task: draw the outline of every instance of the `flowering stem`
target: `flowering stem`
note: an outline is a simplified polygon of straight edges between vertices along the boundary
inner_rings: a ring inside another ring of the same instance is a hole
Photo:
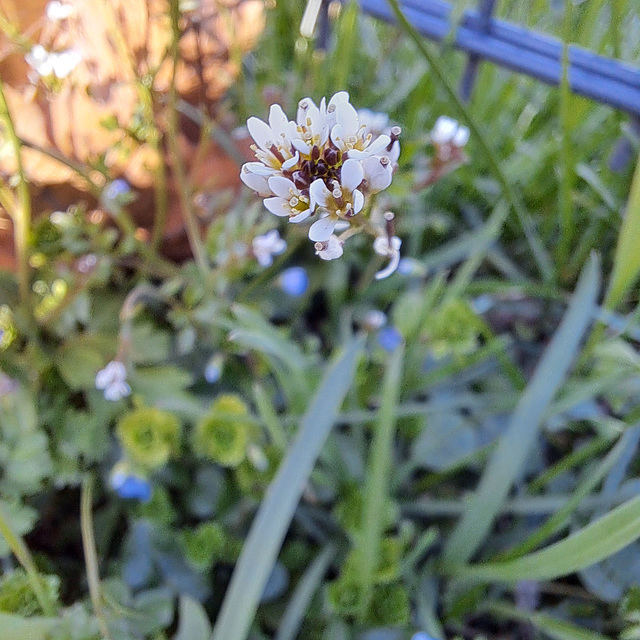
[[[31,222],[31,198],[23,167],[21,154],[22,146],[15,130],[4,91],[3,84],[0,80],[0,119],[9,142],[13,149],[16,160],[16,172],[18,180],[18,204],[13,210],[8,212],[12,217],[14,228],[14,240],[16,256],[18,263],[18,271],[20,294],[23,303],[27,302],[29,294],[29,275],[28,252],[29,234]]]
[[[207,279],[209,267],[201,237],[196,214],[191,199],[178,143],[178,120],[176,75],[179,58],[179,51],[180,29],[179,23],[180,13],[180,0],[171,0],[170,7],[170,13],[172,29],[172,39],[170,52],[173,66],[168,108],[168,140],[173,162],[174,170],[180,196],[181,208],[184,218],[187,235],[192,253],[203,278]]]
[[[400,345],[390,358],[383,382],[382,391],[382,402],[379,412],[379,416],[374,432],[364,497],[364,519],[358,555],[359,604],[358,609],[359,618],[364,621],[367,615],[371,600],[374,574],[379,560],[380,545],[384,532],[389,490],[388,480],[391,469],[393,453],[393,441],[397,419],[396,414],[402,379],[404,347]]]
[[[538,234],[533,221],[509,183],[501,167],[494,151],[487,142],[486,138],[468,108],[460,98],[449,81],[436,56],[432,53],[419,34],[409,22],[400,8],[398,0],[387,0],[404,31],[410,36],[425,59],[437,79],[445,90],[453,104],[463,118],[479,144],[491,168],[502,188],[506,198],[517,217],[532,251],[533,257],[541,274],[546,281],[552,281],[554,277],[554,272],[551,260]]]

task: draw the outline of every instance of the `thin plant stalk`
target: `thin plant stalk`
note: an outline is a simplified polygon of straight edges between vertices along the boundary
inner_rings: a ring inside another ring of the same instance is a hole
[[[561,161],[560,165],[561,177],[559,188],[560,238],[557,251],[557,260],[558,268],[564,270],[568,262],[571,249],[574,227],[571,193],[574,173],[571,143],[571,105],[572,99],[569,81],[569,45],[572,29],[572,0],[565,0],[563,28],[562,73],[560,88],[560,114],[561,132],[560,155]]]
[[[87,578],[92,605],[102,635],[105,640],[112,640],[105,618],[102,603],[99,568],[92,515],[93,493],[91,477],[87,476],[82,484],[81,497],[81,531]]]
[[[48,617],[52,617],[56,615],[55,605],[50,599],[35,565],[33,558],[21,538],[14,533],[1,508],[0,511],[0,534],[27,574],[30,585],[44,615]]]
[[[407,19],[400,8],[398,0],[387,0],[402,28],[412,39],[433,73],[462,117],[480,146],[482,153],[503,190],[505,198],[516,215],[531,249],[533,257],[541,274],[546,281],[552,281],[554,277],[554,269],[550,258],[535,228],[534,223],[513,189],[500,165],[496,155],[468,108],[457,94],[455,89],[448,79],[436,56],[432,53],[419,34]]]
[[[193,256],[202,276],[206,281],[209,271],[209,267],[201,237],[195,210],[192,203],[187,182],[186,175],[178,143],[178,118],[176,78],[177,67],[179,59],[179,51],[180,29],[179,23],[180,15],[180,0],[171,0],[170,11],[172,30],[172,38],[170,54],[173,66],[168,108],[168,130],[167,135],[173,163],[188,240]]]
[[[359,599],[358,614],[361,621],[365,620],[371,602],[374,573],[379,559],[380,546],[384,532],[386,506],[389,496],[389,476],[392,464],[393,441],[397,419],[396,414],[402,378],[404,347],[400,346],[392,355],[382,385],[382,403],[375,429],[364,499],[364,518],[361,544],[358,550],[358,561]]]
[[[29,235],[31,223],[31,198],[28,185],[24,171],[21,154],[22,148],[20,141],[15,129],[6,98],[2,81],[0,79],[0,119],[9,143],[13,149],[16,160],[16,167],[18,199],[17,206],[13,210],[8,212],[12,217],[14,228],[14,241],[16,256],[18,264],[18,274],[20,294],[23,304],[28,301],[30,287],[28,254],[29,246]]]

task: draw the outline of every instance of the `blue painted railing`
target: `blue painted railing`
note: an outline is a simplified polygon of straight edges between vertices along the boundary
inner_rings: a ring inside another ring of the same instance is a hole
[[[478,62],[483,59],[538,79],[552,85],[559,85],[562,77],[562,43],[557,40],[491,17],[496,0],[481,0],[478,11],[466,11],[458,24],[452,25],[452,4],[439,0],[401,0],[400,5],[406,17],[421,34],[436,41],[442,41],[449,36],[453,45],[469,54],[469,62],[462,81],[461,94],[466,99],[471,92]],[[640,68],[598,55],[574,45],[569,45],[568,81],[573,92],[626,112],[640,119]],[[358,0],[363,10],[370,15],[391,22],[395,19],[387,0]]]

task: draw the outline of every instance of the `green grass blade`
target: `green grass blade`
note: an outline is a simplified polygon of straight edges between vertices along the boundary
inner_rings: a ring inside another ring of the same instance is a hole
[[[455,568],[452,573],[460,577],[483,581],[495,581],[512,582],[525,579],[530,580],[552,580],[575,572],[590,566],[610,556],[640,538],[640,496],[637,496],[563,540],[534,553],[510,561],[478,564]]]
[[[635,284],[640,273],[640,253],[638,249],[638,238],[640,238],[640,158],[634,174],[625,216],[622,223],[615,252],[614,263],[611,279],[605,300],[604,306],[609,309],[614,309],[622,300],[631,287]]]
[[[323,380],[302,421],[300,431],[294,443],[289,451],[258,510],[237,564],[212,635],[212,640],[245,640],[256,612],[259,601],[307,481],[338,414],[340,407],[353,379],[358,358],[362,350],[363,339],[352,340],[341,356],[335,360],[325,374]]]
[[[362,533],[358,548],[358,573],[360,603],[358,608],[360,617],[364,621],[368,610],[372,593],[373,577],[379,561],[380,545],[383,534],[389,488],[389,477],[392,465],[393,441],[397,419],[397,409],[402,379],[404,347],[399,347],[392,354],[382,383],[382,400],[374,432],[366,486],[364,494],[364,519]]]
[[[597,466],[594,470],[590,470],[584,474],[584,477],[572,492],[571,497],[566,504],[555,513],[528,537],[505,554],[501,559],[508,559],[522,555],[536,548],[553,535],[568,525],[571,516],[584,498],[589,495],[606,476],[616,464],[621,456],[636,439],[638,432],[634,429],[628,429],[622,436],[618,442]]]
[[[326,573],[335,555],[336,551],[334,544],[328,544],[315,559],[301,578],[283,615],[276,635],[275,640],[295,640],[310,602]]]
[[[469,499],[462,518],[449,539],[444,552],[445,565],[450,567],[465,562],[473,555],[488,533],[514,481],[520,473],[548,406],[563,381],[576,354],[582,338],[591,321],[599,287],[599,263],[594,255],[583,271],[571,303],[554,337],[537,367],[532,379],[520,400],[507,429],[491,457],[475,494]]]
[[[528,622],[539,629],[546,635],[555,640],[608,640],[607,637],[593,631],[577,627],[565,621],[558,620],[542,614],[518,609],[505,603],[491,603],[487,608],[492,613],[501,618],[508,618]]]
[[[487,141],[486,137],[468,108],[460,98],[437,58],[425,43],[419,34],[406,18],[400,7],[398,0],[387,0],[395,15],[398,23],[414,42],[440,84],[446,92],[453,105],[469,128],[474,138],[481,148],[482,153],[502,188],[504,196],[517,217],[540,273],[547,282],[554,279],[554,268],[550,257],[540,238],[533,220],[509,182],[502,168],[494,151]]]
[[[207,640],[211,634],[211,626],[203,606],[197,601],[188,596],[184,595],[180,597],[179,609],[180,611],[178,628],[173,640]]]
[[[572,125],[572,96],[569,81],[569,45],[572,34],[572,6],[573,0],[565,0],[564,5],[562,64],[562,73],[560,89],[560,104],[559,113],[561,126],[560,159],[559,209],[560,217],[560,238],[557,253],[557,265],[560,270],[566,265],[570,254],[574,229],[572,201],[572,191],[574,176],[574,164],[571,139]]]

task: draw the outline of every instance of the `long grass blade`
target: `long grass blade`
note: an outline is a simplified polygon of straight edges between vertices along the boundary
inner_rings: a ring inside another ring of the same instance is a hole
[[[608,309],[614,309],[622,300],[626,294],[635,283],[640,275],[640,253],[637,246],[640,235],[640,158],[635,170],[625,215],[619,233],[615,254],[612,274],[604,305]]]
[[[463,516],[445,546],[444,555],[445,565],[450,567],[465,562],[473,555],[488,533],[513,483],[519,475],[546,411],[567,373],[592,317],[599,286],[599,263],[594,255],[583,271],[571,304],[560,326],[540,362],[512,417],[508,428],[491,457],[475,494],[469,499]]]
[[[360,585],[359,615],[361,619],[365,619],[371,598],[374,573],[378,563],[389,489],[389,475],[392,465],[393,441],[397,419],[396,411],[398,403],[402,378],[404,347],[399,347],[394,352],[390,359],[382,385],[382,400],[374,433],[368,474],[364,497],[364,518],[362,534],[358,550],[358,577]]]
[[[362,349],[363,339],[355,339],[327,371],[318,390],[302,420],[299,434],[270,486],[254,520],[236,567],[212,635],[212,640],[245,640],[256,612],[258,604],[305,486],[323,446],[335,421],[342,402],[353,380],[357,361]]]
[[[592,565],[610,556],[640,538],[640,496],[636,496],[563,540],[534,553],[510,561],[469,565],[455,568],[450,572],[457,576],[474,580],[512,582],[525,579],[532,580],[551,580],[568,575]]]

